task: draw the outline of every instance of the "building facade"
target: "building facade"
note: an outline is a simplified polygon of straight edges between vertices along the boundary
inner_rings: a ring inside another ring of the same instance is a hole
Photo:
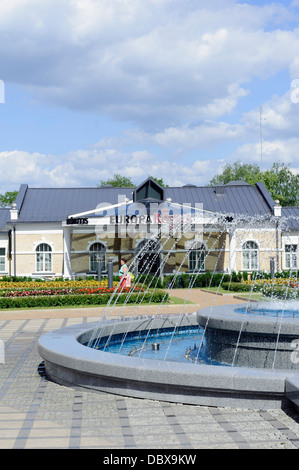
[[[257,270],[270,271],[270,261],[274,262],[275,270],[298,270],[299,222],[299,207],[281,208],[271,197],[262,182],[252,186],[241,181],[218,187],[206,187],[186,186],[178,188],[163,188],[149,178],[137,188],[31,188],[21,184],[16,201],[12,209],[0,209],[0,276],[10,275],[54,278],[61,277],[73,279],[79,276],[97,275],[99,268],[104,276],[109,261],[113,261],[114,271],[118,272],[120,260],[124,256],[134,273],[149,273],[162,276],[176,272],[201,272],[210,271],[219,272],[246,271],[250,273]]]

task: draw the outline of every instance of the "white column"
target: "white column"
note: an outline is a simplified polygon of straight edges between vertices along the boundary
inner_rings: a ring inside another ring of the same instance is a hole
[[[63,251],[64,255],[63,264],[63,277],[66,278],[73,279],[73,274],[71,266],[71,244],[72,230],[71,228],[63,227]]]
[[[229,235],[229,272],[231,275],[232,271],[236,271],[236,237],[235,230],[230,230]]]

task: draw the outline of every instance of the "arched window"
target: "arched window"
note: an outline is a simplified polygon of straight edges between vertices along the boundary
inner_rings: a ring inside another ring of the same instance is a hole
[[[189,253],[189,271],[196,271],[194,272],[201,271],[205,271],[205,260],[206,254],[205,247],[203,244],[202,246],[196,249],[192,249]]]
[[[39,272],[51,272],[52,270],[52,249],[49,244],[43,243],[42,243],[37,246],[36,251],[36,271]]]
[[[89,250],[89,254],[90,266],[89,265],[90,272],[97,272],[98,270],[98,263],[101,259],[101,262],[102,272],[106,272],[106,249],[104,245],[102,243],[96,242],[91,245]]]
[[[256,243],[252,241],[248,241],[243,244],[242,250],[243,264],[243,269],[246,270],[252,271],[254,270],[258,270],[258,247]]]

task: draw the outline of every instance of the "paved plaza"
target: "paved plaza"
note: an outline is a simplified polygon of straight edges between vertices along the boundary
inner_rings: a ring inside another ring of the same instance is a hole
[[[5,345],[5,354],[4,363],[0,364],[0,449],[124,449],[128,450],[141,449],[180,449],[184,450],[199,449],[297,449],[299,445],[299,415],[294,409],[258,411],[177,404],[117,396],[104,393],[94,393],[58,385],[47,380],[45,376],[42,360],[37,351],[37,345],[39,337],[49,331],[71,324],[94,321],[101,318],[103,308],[81,308],[76,309],[63,309],[23,311],[0,311],[0,339]],[[193,294],[194,305],[185,305],[185,312],[191,312],[210,303],[235,303],[240,301],[232,297],[203,294],[197,290]],[[156,307],[143,307],[138,313],[154,314]],[[177,305],[171,310],[174,314],[182,310]],[[119,314],[121,307],[117,307],[112,314]],[[160,313],[170,312],[169,307],[165,307]],[[123,314],[134,314],[129,308]]]

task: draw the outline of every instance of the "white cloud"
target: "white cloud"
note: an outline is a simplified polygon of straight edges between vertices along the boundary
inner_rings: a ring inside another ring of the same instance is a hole
[[[294,138],[287,140],[280,140],[264,141],[262,147],[262,153],[260,143],[251,143],[245,144],[238,148],[231,156],[231,161],[239,161],[262,164],[263,169],[270,168],[274,162],[280,162],[289,166],[296,172],[299,168],[299,160],[298,156],[299,138]]]
[[[235,1],[151,0],[47,0],[12,0],[6,4],[2,2],[0,20],[2,35],[0,50],[2,79],[27,85],[36,98],[77,110],[91,110],[108,114],[120,119],[128,119],[144,124],[162,124],[168,127],[182,123],[186,119],[209,119],[222,116],[233,111],[242,97],[248,92],[245,88],[253,76],[266,77],[271,76],[291,64],[299,48],[299,30],[266,29],[271,22],[292,14],[280,4],[262,6],[239,4]]]
[[[71,152],[58,158],[50,155],[32,154],[22,151],[0,152],[0,163],[2,170],[0,174],[1,193],[18,189],[21,183],[27,183],[31,187],[81,187],[84,180],[84,186],[95,187],[102,180],[107,180],[117,173],[130,177],[135,184],[139,184],[150,175],[161,178],[171,186],[179,186],[189,183],[200,185],[206,184],[206,178],[209,173],[211,178],[215,174],[217,166],[209,161],[195,161],[192,165],[159,159],[147,151],[120,152],[114,149],[98,151],[88,149]]]
[[[183,159],[192,150],[210,149],[220,144],[234,144],[238,147],[227,156],[227,161],[260,162],[259,108],[245,111],[240,122],[234,122],[234,113],[244,98],[249,96],[252,78],[257,77],[263,80],[287,69],[291,78],[299,78],[299,29],[284,26],[296,21],[296,11],[276,2],[264,5],[252,5],[231,0],[81,0],[12,0],[0,4],[1,39],[0,43],[1,79],[27,87],[34,98],[43,103],[91,113],[102,113],[130,123],[130,129],[113,137],[106,137],[88,147],[58,156],[49,155],[45,149],[36,154],[20,150],[12,152],[0,152],[1,182],[3,188],[16,189],[16,185],[26,182],[33,186],[93,186],[118,172],[139,182],[150,174],[161,177],[170,185],[179,185],[188,183],[205,184],[215,175],[222,160],[210,161],[205,152],[203,158]],[[263,103],[266,120],[263,124],[263,156],[265,166],[278,160],[291,164],[294,171],[299,168],[297,148],[298,144],[297,134],[299,115],[299,104],[291,103],[289,90],[284,96],[273,96],[268,102]]]

